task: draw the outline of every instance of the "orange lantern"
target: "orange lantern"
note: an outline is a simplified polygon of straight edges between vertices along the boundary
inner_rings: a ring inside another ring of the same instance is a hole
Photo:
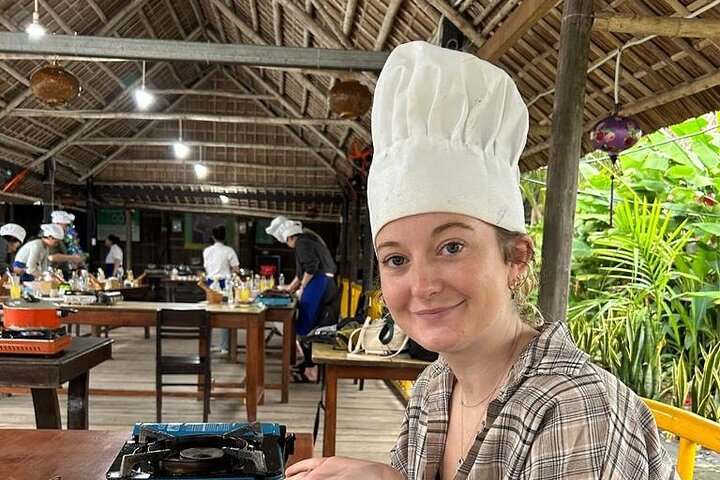
[[[370,109],[372,101],[372,95],[368,88],[356,80],[347,80],[337,83],[330,91],[329,99],[330,101],[330,108],[342,118],[356,118],[362,116]]]
[[[57,64],[48,64],[32,74],[30,78],[30,86],[33,93],[40,101],[52,107],[63,105],[80,95],[81,89],[78,79],[72,74]]]

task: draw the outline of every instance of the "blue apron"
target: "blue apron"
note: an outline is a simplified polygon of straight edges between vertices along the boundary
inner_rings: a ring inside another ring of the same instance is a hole
[[[323,274],[319,274],[314,276],[304,289],[302,295],[299,305],[298,319],[296,325],[296,335],[305,335],[315,327],[316,318],[321,301],[328,283],[334,279]]]
[[[221,290],[225,291],[225,284],[226,280],[224,278],[222,279],[218,279],[219,287],[220,285]],[[209,287],[212,285],[213,281],[213,280],[208,278],[207,280],[206,278],[205,284]]]
[[[114,263],[105,263],[104,266],[104,273],[106,278],[110,278],[113,274],[114,268]]]

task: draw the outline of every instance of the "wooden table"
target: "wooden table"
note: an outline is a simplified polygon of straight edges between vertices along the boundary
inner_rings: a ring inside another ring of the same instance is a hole
[[[0,431],[0,474],[4,480],[46,480],[59,477],[65,480],[100,480],[105,478],[105,474],[112,464],[122,446],[130,437],[130,433],[114,431],[29,430],[20,430],[9,429]],[[288,466],[300,460],[312,457],[312,436],[308,433],[298,433],[295,445],[295,452],[288,461]]]
[[[334,350],[332,346],[327,344],[314,343],[312,357],[314,362],[323,366],[325,370],[325,411],[323,433],[323,456],[333,456],[335,452],[337,413],[337,383],[338,379],[414,380],[431,363],[423,361],[411,359],[405,354],[390,359],[380,356],[368,355],[363,358],[348,358],[347,353],[341,350]]]
[[[264,380],[264,327],[267,309],[261,305],[255,305],[251,308],[232,307],[226,304],[152,302],[120,302],[111,306],[93,304],[89,305],[72,305],[80,311],[62,320],[67,323],[92,325],[93,336],[99,335],[102,326],[133,326],[148,327],[155,326],[157,312],[161,309],[176,309],[185,310],[202,309],[210,313],[210,320],[213,328],[228,328],[234,331],[240,328],[246,330],[246,380],[232,385],[241,385],[246,389],[242,396],[246,399],[247,420],[253,422],[257,417],[257,406],[263,404],[265,387]],[[155,396],[155,390],[144,392]]]
[[[58,356],[48,357],[12,355],[0,355],[0,386],[23,387],[31,387],[37,428],[52,429],[62,428],[57,391],[65,382],[69,382],[68,391],[68,407],[67,421],[69,429],[88,429],[89,369],[111,358],[111,347],[112,339],[86,338],[74,337],[71,346]]]
[[[295,342],[296,338],[295,329],[295,323],[296,305],[294,302],[290,305],[286,306],[269,306],[267,311],[266,322],[280,322],[283,326],[282,334],[283,338],[281,356],[281,383],[279,386],[275,384],[268,384],[266,388],[275,389],[279,388],[281,391],[281,403],[289,403],[289,395],[290,373],[295,350]],[[231,332],[230,339],[237,338],[235,334]]]

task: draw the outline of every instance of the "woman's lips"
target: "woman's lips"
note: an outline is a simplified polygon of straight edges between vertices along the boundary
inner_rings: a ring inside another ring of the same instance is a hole
[[[425,309],[412,312],[416,315],[423,317],[439,317],[452,310],[459,306],[465,302],[465,300],[463,300],[458,303],[453,305],[442,307],[438,307],[430,309]]]

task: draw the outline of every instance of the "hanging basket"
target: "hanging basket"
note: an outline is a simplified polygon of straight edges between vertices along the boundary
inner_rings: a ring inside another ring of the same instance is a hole
[[[58,65],[54,64],[48,64],[32,74],[30,78],[30,86],[33,93],[38,100],[52,107],[64,105],[78,96],[81,91],[80,83],[74,75]]]
[[[341,118],[356,118],[361,116],[367,112],[370,108],[372,103],[372,95],[368,88],[354,79],[337,83],[330,91],[329,96],[330,106],[331,110],[340,115]]]

